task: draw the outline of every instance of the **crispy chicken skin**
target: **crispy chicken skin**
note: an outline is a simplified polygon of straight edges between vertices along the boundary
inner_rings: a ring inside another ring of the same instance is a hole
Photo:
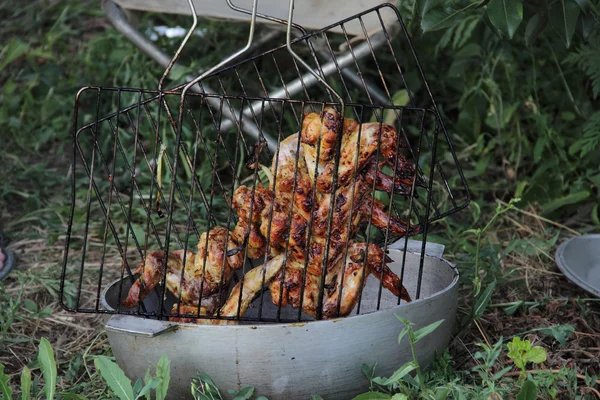
[[[377,276],[391,292],[409,301],[408,293],[401,287],[399,278],[384,264],[380,249],[375,246],[369,246],[370,253],[366,267],[355,261],[366,245],[351,242],[360,227],[369,222],[379,229],[401,236],[418,233],[420,227],[411,227],[406,223],[388,214],[383,203],[371,196],[372,189],[409,194],[413,182],[404,171],[409,166],[405,161],[391,163],[402,169],[395,179],[378,170],[375,158],[378,146],[381,142],[381,153],[388,164],[394,161],[390,155],[399,144],[397,134],[391,127],[377,123],[359,125],[354,121],[348,119],[344,122],[338,182],[335,193],[331,193],[333,177],[333,152],[340,126],[338,114],[333,109],[326,109],[321,115],[314,113],[305,117],[301,134],[302,148],[298,151],[300,159],[297,166],[293,165],[296,156],[294,152],[298,149],[296,135],[283,142],[278,165],[284,178],[305,182],[307,176],[316,172],[316,184],[311,186],[316,200],[312,212],[312,221],[288,197],[290,184],[276,190],[276,216],[271,227],[272,232],[277,232],[277,240],[288,239],[293,258],[270,284],[271,296],[275,305],[298,307],[302,306],[303,311],[314,316],[318,307],[318,298],[324,266],[326,279],[325,285],[332,296],[331,288],[339,287],[338,291],[343,293],[340,313],[345,316],[354,307],[351,299],[357,299],[362,288],[351,277],[378,272]],[[323,305],[324,317],[331,316],[334,299]],[[299,225],[305,228],[310,231],[308,236],[296,229]],[[309,173],[304,168],[303,156]],[[361,150],[357,153],[358,143]]]
[[[169,252],[167,263],[166,280],[166,288],[184,302],[190,304],[198,304],[201,293],[204,301],[210,302],[209,296],[228,289],[233,275],[233,270],[241,268],[243,261],[243,256],[239,253],[226,257],[227,249],[232,251],[236,247],[227,229],[220,227],[215,227],[210,231],[202,234],[198,244],[198,252],[194,253],[190,251],[176,250]],[[134,283],[127,297],[122,303],[125,307],[131,308],[136,306],[139,300],[143,300],[162,279],[164,259],[164,251],[156,251],[148,255],[145,260],[134,273],[143,274]]]
[[[262,214],[265,209],[269,208],[273,200],[273,192],[261,187],[249,188],[245,186],[241,186],[236,189],[232,201],[233,209],[237,212],[239,219],[232,233],[235,241],[239,246],[243,248],[247,238],[247,257],[253,259],[257,259],[264,256],[266,248],[266,240],[260,229],[262,218]]]
[[[349,315],[356,305],[368,276],[372,274],[382,282],[383,286],[395,295],[410,303],[411,298],[398,277],[385,264],[387,258],[382,249],[372,243],[368,247],[368,252],[366,243],[353,242],[349,246],[345,262],[339,262],[334,282],[326,291],[326,295],[323,305],[323,318],[343,317]]]
[[[260,291],[264,288],[263,284],[268,285],[281,269],[284,263],[284,255],[278,255],[261,266],[254,268],[246,273],[243,278],[233,289],[228,299],[219,311],[219,315],[223,317],[234,317],[243,315],[252,301]]]

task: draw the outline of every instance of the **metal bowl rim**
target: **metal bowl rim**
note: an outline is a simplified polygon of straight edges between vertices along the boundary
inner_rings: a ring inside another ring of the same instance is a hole
[[[600,234],[588,234],[584,235],[571,237],[560,244],[555,253],[555,261],[558,267],[568,279],[589,293],[600,298],[600,288],[595,288],[582,279],[579,275],[574,273],[564,255],[565,248],[575,240],[588,239],[593,239],[600,240]]]
[[[457,267],[446,259],[442,257],[437,257],[425,255],[425,258],[436,259],[446,265],[454,274],[453,281],[443,289],[430,296],[411,301],[410,303],[405,303],[386,309],[381,309],[373,312],[347,317],[325,320],[298,322],[276,323],[272,323],[261,325],[261,328],[276,328],[296,326],[299,324],[312,324],[334,322],[350,319],[376,316],[382,312],[396,311],[416,304],[436,298],[451,290],[457,285],[460,276]],[[252,325],[201,325],[193,323],[162,321],[163,322],[182,326],[220,328],[240,328]],[[122,279],[117,279],[108,285],[101,293],[100,303],[105,309],[109,311],[108,315],[118,315],[118,313],[112,313],[115,311],[105,300],[107,291]],[[400,250],[390,249],[389,252],[404,252]],[[420,253],[412,252],[407,253],[421,256]],[[138,316],[124,314],[127,316],[138,317]],[[128,278],[124,276],[123,280]]]

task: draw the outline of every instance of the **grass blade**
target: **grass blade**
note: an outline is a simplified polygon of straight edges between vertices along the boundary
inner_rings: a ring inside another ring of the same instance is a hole
[[[47,338],[41,338],[39,346],[38,359],[45,383],[45,392],[47,400],[53,400],[56,386],[57,372],[53,349]]]

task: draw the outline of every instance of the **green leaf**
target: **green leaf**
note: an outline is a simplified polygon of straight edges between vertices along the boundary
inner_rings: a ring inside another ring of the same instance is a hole
[[[487,13],[492,24],[511,39],[512,39],[523,18],[523,7],[520,0],[490,0],[487,7]]]
[[[574,33],[579,15],[581,10],[578,4],[572,0],[559,0],[549,9],[549,17],[550,23],[557,33],[564,41],[567,48],[570,47],[572,37]]]
[[[590,8],[590,0],[575,0],[580,7],[583,12],[587,14],[589,12]]]
[[[143,396],[147,397],[145,398],[150,398],[150,390],[155,389],[160,385],[161,381],[157,379],[152,379],[144,385],[144,386],[139,392],[136,398],[137,399],[142,397]]]
[[[580,157],[584,157],[590,152],[599,148],[600,144],[600,112],[595,112],[588,120],[583,127],[583,137],[573,143],[573,144],[569,149],[569,154],[573,155],[579,151],[580,153]],[[598,71],[597,76],[600,80],[600,66],[598,66]],[[598,48],[598,60],[600,60],[600,47]]]
[[[569,195],[557,198],[549,202],[542,205],[541,207],[543,211],[542,215],[547,215],[563,207],[574,204],[580,203],[587,199],[590,195],[590,191],[584,190],[578,192],[569,194]]]
[[[513,103],[508,105],[503,105],[502,110],[502,115],[497,115],[501,113],[497,107],[490,105],[490,110],[486,119],[485,123],[492,128],[497,129],[503,129],[510,121],[514,112],[518,109],[519,105],[518,103]]]
[[[523,301],[519,301],[505,308],[504,310],[507,316],[508,315],[514,315],[516,312],[524,303]]]
[[[544,31],[547,26],[549,21],[548,16],[546,12],[541,12],[534,15],[529,21],[526,27],[525,34],[525,42],[528,47],[532,45],[540,34]]]
[[[45,392],[47,400],[53,400],[56,386],[57,372],[53,349],[51,345],[47,339],[43,337],[40,341],[38,356],[39,365],[43,375],[45,383]]]
[[[473,314],[475,319],[479,319],[484,313],[488,305],[491,300],[492,295],[496,285],[495,279],[479,296],[475,306]]]
[[[407,89],[403,89],[396,92],[392,97],[392,104],[399,107],[403,107],[409,104],[410,98]],[[402,115],[402,111],[396,110],[384,110],[383,123],[389,125],[394,125],[393,124],[397,117],[400,117]]]
[[[362,372],[364,373],[368,380],[371,380],[374,376],[376,365],[376,363],[371,366],[365,363],[364,362],[361,366]]]
[[[243,388],[242,388],[233,399],[234,400],[247,400],[251,399],[254,393],[255,388],[252,386],[247,386]]]
[[[13,39],[8,45],[4,46],[0,54],[0,59],[4,59],[0,63],[0,72],[9,64],[16,59],[27,52],[29,49],[29,45],[25,43],[18,39]]]
[[[572,325],[558,325],[544,328],[540,328],[539,331],[547,335],[553,336],[563,347],[566,346],[566,339],[572,334],[575,329]]]
[[[546,145],[547,145],[548,141],[546,137],[539,137],[534,148],[534,162],[537,162],[536,163],[540,161],[544,150]]]
[[[22,400],[30,400],[31,384],[31,373],[28,367],[26,366],[25,365],[21,373],[21,396]]]
[[[596,21],[595,17],[591,14],[587,14],[578,19],[577,27],[577,31],[582,37],[584,41],[588,41],[592,33],[595,29]]]
[[[529,340],[522,341],[519,337],[514,337],[512,341],[507,344],[508,352],[507,356],[511,359],[518,368],[524,369],[526,363],[525,354],[531,349],[531,345]]]
[[[510,371],[513,368],[510,366],[508,366],[498,372],[491,377],[491,378],[492,381],[496,381],[503,377],[506,373]]]
[[[135,399],[136,398],[140,397],[139,392],[141,391],[143,383],[142,380],[139,379],[138,378],[133,386],[133,391]]]
[[[419,12],[419,14],[422,18],[426,13],[427,15],[428,11],[439,6],[444,3],[444,0],[416,0],[417,1],[417,5]]]
[[[543,347],[539,346],[533,346],[526,354],[526,358],[528,362],[533,362],[531,363],[539,364],[547,360],[547,353],[545,349]]]
[[[397,382],[403,378],[406,375],[417,368],[414,362],[415,361],[412,361],[405,364],[395,371],[393,375],[385,381],[383,383],[384,386],[390,385]]]
[[[451,8],[439,7],[432,9],[422,18],[421,25],[423,32],[431,32],[452,27],[462,20],[462,14],[465,9],[469,7],[470,6],[457,10]]]
[[[400,393],[396,393],[398,394],[393,395],[391,399],[392,400],[408,400],[408,397],[404,394]]]
[[[161,382],[156,389],[156,400],[164,400],[167,394],[168,389],[170,380],[170,362],[167,356],[163,355],[159,360],[156,366],[156,378]]]
[[[317,395],[312,395],[311,398],[311,400],[324,400],[321,396]]]
[[[378,385],[383,386],[387,386],[384,383],[386,382],[387,378],[383,377],[374,377],[372,380],[372,382]]]
[[[523,383],[523,384],[516,398],[516,400],[536,400],[537,398],[537,387],[535,383],[532,381],[528,380]]]
[[[0,364],[0,391],[3,395],[4,400],[5,399],[12,399],[12,389],[8,383],[10,379],[9,376],[4,373],[5,366],[1,363]]]
[[[450,391],[450,388],[438,387],[436,389],[435,399],[438,400],[443,400],[447,399]],[[408,400],[408,397],[407,397],[402,398]]]
[[[111,389],[118,397],[121,400],[134,400],[133,390],[130,379],[126,377],[124,373],[118,365],[104,356],[98,356],[94,361],[95,366],[100,372],[103,378]]]
[[[152,381],[152,377],[150,372],[150,368],[148,367],[144,378],[144,382],[146,385],[148,384]],[[151,400],[150,392],[145,395],[146,399],[147,400]]]
[[[353,398],[353,400],[387,400],[391,399],[391,396],[387,394],[379,392],[367,392],[362,394],[361,394]]]
[[[442,319],[418,330],[414,333],[414,343],[416,343],[424,337],[428,335],[436,329],[444,322],[444,319]]]
[[[24,303],[24,307],[29,311],[33,313],[37,312],[37,304],[30,299],[25,299],[23,305]]]
[[[599,204],[597,204],[593,207],[591,215],[592,221],[596,226],[600,226],[600,221]]]
[[[399,333],[398,340],[398,344],[401,344],[401,341],[404,336],[409,332],[409,328],[405,328]]]
[[[415,325],[412,322],[405,318],[399,316],[395,314],[396,318],[400,320],[406,327],[411,327]]]

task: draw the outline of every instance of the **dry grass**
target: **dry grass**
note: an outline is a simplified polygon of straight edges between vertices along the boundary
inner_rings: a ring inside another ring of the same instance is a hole
[[[582,230],[586,230],[579,219],[573,219],[571,227],[541,217],[534,207],[524,210],[516,210],[503,218],[501,228],[490,233],[493,242],[501,243],[505,249],[515,238],[527,241],[537,254],[529,256],[516,253],[505,255],[500,263],[502,275],[506,277],[505,282],[497,286],[486,314],[461,335],[454,340],[451,348],[456,368],[469,369],[478,363],[473,356],[477,343],[493,344],[502,338],[508,340],[514,336],[519,336],[547,349],[549,359],[538,369],[557,370],[566,366],[581,374],[600,375],[600,299],[596,299],[568,280],[558,269],[554,260],[554,253],[559,243]],[[550,335],[535,331],[540,328],[557,326],[570,324],[574,329],[564,347]],[[546,249],[538,247],[535,239],[551,240],[559,227],[561,234],[556,245]],[[497,373],[512,362],[502,355],[494,368]],[[507,311],[508,305],[519,302],[525,302],[512,316]],[[463,288],[466,296],[470,288]]]

